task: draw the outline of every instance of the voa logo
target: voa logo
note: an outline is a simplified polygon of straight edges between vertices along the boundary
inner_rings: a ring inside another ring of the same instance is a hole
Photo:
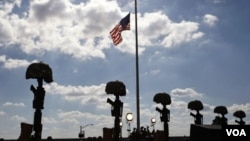
[[[246,136],[246,133],[244,129],[226,129],[227,136]]]

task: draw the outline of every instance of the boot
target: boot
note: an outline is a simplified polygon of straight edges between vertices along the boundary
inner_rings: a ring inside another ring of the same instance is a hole
[[[29,141],[30,140],[30,136],[32,132],[33,126],[34,125],[30,124],[22,122],[21,125],[21,132],[19,138],[18,137],[17,141]]]

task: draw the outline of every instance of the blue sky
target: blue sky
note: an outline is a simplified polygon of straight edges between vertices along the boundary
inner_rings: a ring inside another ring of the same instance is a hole
[[[54,82],[49,84],[43,83],[46,93],[43,114],[43,138],[50,136],[57,138],[69,138],[78,137],[80,125],[95,124],[86,128],[86,136],[101,136],[103,127],[113,127],[113,118],[110,114],[110,105],[105,102],[107,98],[115,99],[105,93],[106,82],[117,80],[123,81],[127,88],[127,95],[120,98],[124,103],[123,118],[123,135],[127,137],[125,116],[127,112],[132,112],[136,117],[135,56],[134,1],[96,0],[59,0],[55,1],[41,0],[24,1],[18,0],[1,0],[0,5],[0,72],[1,76],[0,95],[0,137],[8,139],[18,138],[20,131],[20,122],[33,123],[33,112],[32,105],[33,95],[29,88],[31,84],[37,85],[36,80],[25,80],[26,67],[33,62],[42,61],[50,65],[53,71]],[[153,102],[153,96],[159,92],[166,92],[170,94],[172,99],[172,104],[168,106],[171,112],[169,127],[170,136],[178,136],[189,135],[190,124],[193,123],[193,118],[189,115],[190,111],[187,107],[188,102],[197,99],[202,101],[205,108],[201,112],[204,116],[204,124],[211,124],[213,119],[218,114],[212,113],[215,106],[223,105],[227,107],[229,112],[226,116],[231,124],[235,124],[233,114],[237,110],[241,109],[247,113],[246,123],[250,124],[250,79],[249,48],[250,34],[248,30],[250,23],[249,17],[250,11],[248,7],[250,2],[246,0],[235,1],[231,0],[158,0],[153,2],[145,0],[138,0],[138,26],[140,97],[141,126],[149,126],[151,118],[157,118],[156,129],[163,130],[158,114],[155,110],[155,106],[162,107]],[[109,33],[112,29],[127,12],[131,12],[131,30],[122,32],[123,42],[116,47],[112,43]],[[136,119],[131,126],[136,128]]]

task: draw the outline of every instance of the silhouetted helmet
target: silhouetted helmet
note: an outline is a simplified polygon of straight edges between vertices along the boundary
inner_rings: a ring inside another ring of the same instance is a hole
[[[170,95],[164,92],[160,93],[155,94],[154,98],[153,99],[154,102],[159,103],[163,105],[170,105],[171,103],[171,99]]]
[[[48,83],[53,82],[52,73],[52,69],[49,67],[50,66],[42,62],[37,62],[39,63],[33,63],[29,65],[26,71],[26,79],[31,79],[29,78],[36,79],[41,78],[46,82]]]
[[[219,114],[224,115],[228,113],[227,108],[224,106],[217,106],[216,108],[215,106],[214,113],[218,113]]]
[[[124,84],[123,83],[123,82],[117,80],[115,81],[111,81],[106,84],[106,86],[105,90],[107,94],[112,94],[121,96],[125,96],[126,94],[126,88]]]
[[[245,118],[246,116],[245,112],[241,110],[237,110],[239,111],[236,111],[232,114],[236,117],[241,118]]]
[[[203,105],[201,101],[197,100],[195,100],[188,103],[188,109],[199,111],[203,109]]]

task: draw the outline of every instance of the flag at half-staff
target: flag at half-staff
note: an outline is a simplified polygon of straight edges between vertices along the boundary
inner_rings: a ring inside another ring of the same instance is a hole
[[[121,32],[125,30],[130,30],[130,13],[128,13],[128,15],[122,19],[120,21],[110,32],[111,37],[113,41],[114,45],[117,45],[122,42],[122,39]]]

